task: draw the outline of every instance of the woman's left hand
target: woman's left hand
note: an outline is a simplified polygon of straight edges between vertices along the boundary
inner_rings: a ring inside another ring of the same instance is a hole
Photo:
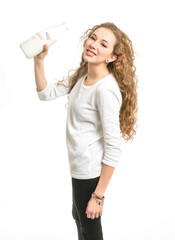
[[[93,218],[91,219],[98,218],[100,216],[102,216],[103,208],[103,206],[97,204],[95,199],[93,198],[91,198],[88,203],[87,206],[86,211],[85,213],[87,214],[87,218]]]

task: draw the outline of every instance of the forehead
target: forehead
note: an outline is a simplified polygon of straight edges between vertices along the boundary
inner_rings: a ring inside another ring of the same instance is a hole
[[[99,39],[103,39],[107,41],[108,43],[112,45],[113,44],[115,44],[116,40],[116,38],[114,34],[110,29],[102,27],[101,27],[97,29],[91,34],[95,33],[93,34],[96,34]]]

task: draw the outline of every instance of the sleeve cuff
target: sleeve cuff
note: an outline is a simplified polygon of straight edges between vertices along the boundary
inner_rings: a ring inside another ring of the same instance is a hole
[[[47,91],[48,87],[48,82],[46,86],[43,90],[39,91],[36,90],[38,94],[43,93],[45,93]]]
[[[114,161],[116,162],[112,161],[109,161],[111,162],[104,160],[102,160],[102,164],[103,163],[109,166],[114,167],[114,168],[118,165],[119,161]]]

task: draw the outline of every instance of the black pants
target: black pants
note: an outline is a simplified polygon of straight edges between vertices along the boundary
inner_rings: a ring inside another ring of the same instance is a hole
[[[75,220],[77,226],[78,236],[78,240],[103,240],[102,226],[101,223],[101,215],[97,218],[92,219],[87,217],[86,213],[85,213],[88,202],[91,198],[91,194],[94,192],[97,185],[100,177],[96,177],[98,178],[88,179],[78,179],[72,178],[72,202],[73,200],[72,207],[72,215]]]

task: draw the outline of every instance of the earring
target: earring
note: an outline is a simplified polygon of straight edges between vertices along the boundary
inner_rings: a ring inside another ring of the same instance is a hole
[[[107,59],[106,62],[109,62],[109,59]]]

